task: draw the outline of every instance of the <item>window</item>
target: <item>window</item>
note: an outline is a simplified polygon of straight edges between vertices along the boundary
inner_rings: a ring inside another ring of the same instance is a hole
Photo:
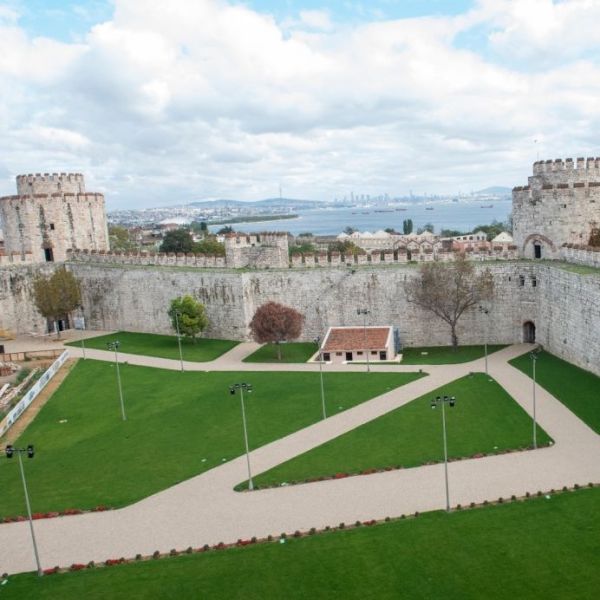
[[[537,287],[537,280],[535,276],[532,276],[531,280],[532,286],[533,287]]]
[[[330,353],[326,352],[324,353],[323,354],[323,360],[326,361],[330,361],[331,357],[330,358]]]
[[[48,262],[52,262],[54,261],[53,252],[52,248],[46,248],[44,249],[45,261]]]
[[[521,287],[525,285],[525,277],[522,275],[520,275],[519,278],[519,284]]]
[[[371,351],[371,355],[377,356],[375,355],[377,355],[377,351]]]
[[[50,223],[49,228],[51,228],[49,229],[53,231],[55,230],[55,226],[54,223]]]
[[[341,352],[336,352],[336,356],[341,356],[344,354]]]
[[[357,351],[357,355],[361,356],[363,355],[363,351]]]

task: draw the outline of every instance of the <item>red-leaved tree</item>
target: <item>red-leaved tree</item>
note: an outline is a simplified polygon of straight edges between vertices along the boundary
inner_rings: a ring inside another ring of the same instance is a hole
[[[304,316],[296,310],[290,307],[271,301],[270,301],[258,307],[250,323],[250,328],[253,339],[259,343],[275,343],[277,347],[277,358],[281,361],[281,342],[288,341],[298,338],[302,330],[304,320]]]

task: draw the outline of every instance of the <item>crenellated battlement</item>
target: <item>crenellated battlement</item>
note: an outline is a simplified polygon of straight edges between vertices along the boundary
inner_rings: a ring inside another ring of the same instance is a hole
[[[16,179],[18,195],[31,195],[40,193],[45,194],[57,192],[85,193],[85,182],[83,174],[79,173],[38,173],[34,174],[17,175]]]
[[[587,244],[592,231],[600,220],[600,157],[579,158],[573,158],[538,161],[533,165],[533,175],[528,178],[528,185],[513,187],[513,236],[521,255],[530,258],[560,258],[562,244]]]
[[[576,159],[571,158],[563,159],[560,158],[552,160],[536,161],[533,165],[533,175],[541,175],[547,173],[553,173],[561,171],[600,169],[600,157],[580,157]]]
[[[108,235],[106,221],[104,195],[100,193],[86,192],[84,177],[81,173],[36,173],[16,176],[17,195],[0,197],[0,220],[3,226],[5,247],[7,254],[14,253],[21,255],[31,253],[35,262],[49,262],[65,260],[67,249],[72,248],[101,250],[108,249]]]

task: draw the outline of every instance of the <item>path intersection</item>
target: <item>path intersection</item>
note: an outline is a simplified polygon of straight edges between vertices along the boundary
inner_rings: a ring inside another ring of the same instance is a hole
[[[132,556],[214,544],[315,528],[445,508],[443,463],[370,475],[239,493],[232,488],[247,478],[245,455],[121,509],[36,521],[35,528],[43,568]],[[600,437],[548,392],[537,386],[537,422],[554,440],[554,445],[539,449],[458,461],[449,463],[452,505],[517,496],[600,480]],[[451,365],[380,365],[371,369],[383,372],[413,372],[422,368],[428,375],[252,451],[250,456],[255,476],[465,375],[484,370],[483,358],[467,363]],[[531,416],[532,408],[532,380],[507,362],[531,349],[531,345],[521,344],[505,348],[489,356],[489,373]],[[0,524],[0,572],[15,573],[35,570],[28,522]],[[259,346],[242,343],[216,360],[203,363],[185,362],[186,371],[318,371],[318,364],[259,364],[240,361]],[[180,361],[121,353],[120,359],[131,364],[178,370]],[[111,352],[86,349],[87,358],[111,361],[115,356]],[[326,371],[364,371],[365,365],[327,365]],[[68,348],[72,357],[82,356],[79,347]]]

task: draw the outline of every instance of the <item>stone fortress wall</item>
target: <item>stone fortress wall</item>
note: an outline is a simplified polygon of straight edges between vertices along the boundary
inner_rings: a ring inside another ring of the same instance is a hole
[[[576,246],[576,249],[588,247],[593,233],[600,228],[600,158],[578,158],[576,162],[572,159],[539,161],[533,164],[533,175],[528,178],[528,186],[513,188],[513,219],[514,225],[513,238],[521,256],[528,258],[561,258],[569,261],[570,254],[561,250],[567,246]],[[584,260],[585,256],[580,256],[579,261]]]
[[[287,236],[280,234],[260,234],[248,236],[233,235],[226,240],[227,257],[130,253],[114,253],[90,248],[66,253],[68,267],[81,281],[87,326],[92,329],[124,329],[163,333],[171,332],[166,310],[172,298],[189,292],[206,305],[210,321],[207,336],[248,340],[248,325],[257,307],[271,299],[297,308],[307,317],[302,337],[306,341],[323,334],[329,325],[362,325],[356,314],[357,306],[370,308],[369,323],[397,326],[404,346],[450,344],[449,329],[445,324],[406,300],[405,282],[418,275],[418,262],[430,260],[452,260],[453,254],[444,257],[442,247],[412,254],[413,263],[402,250],[386,250],[349,256],[320,254],[288,257]],[[478,269],[489,268],[495,281],[495,295],[488,315],[473,309],[459,321],[458,333],[461,344],[512,343],[523,341],[524,324],[530,322],[536,325],[536,339],[550,351],[600,375],[600,273],[579,274],[566,264],[516,260],[514,254],[498,257],[474,253]],[[53,265],[25,264],[13,260],[0,268],[0,329],[11,329],[18,333],[45,332],[46,324],[33,307],[31,288],[34,275],[40,269],[51,270]],[[533,178],[547,174],[557,179],[560,172],[569,173],[571,187],[552,190],[595,190],[592,165],[563,166],[535,164]],[[600,251],[556,240],[554,256],[575,263],[600,266]],[[570,229],[574,236],[587,231],[589,213],[585,218],[575,219]],[[519,218],[529,218],[530,206],[515,206],[516,229],[523,232]],[[515,205],[530,195],[517,187],[514,193]],[[535,210],[556,209],[547,202],[535,206]],[[521,236],[520,249],[532,243]],[[84,184],[73,179],[72,185]]]
[[[23,259],[30,254],[33,262],[66,261],[68,249],[83,249],[108,250],[109,246],[105,210],[104,195],[97,193],[86,193],[83,174],[51,174],[17,175],[17,195],[0,197],[0,220],[4,234],[6,255],[20,255]]]

